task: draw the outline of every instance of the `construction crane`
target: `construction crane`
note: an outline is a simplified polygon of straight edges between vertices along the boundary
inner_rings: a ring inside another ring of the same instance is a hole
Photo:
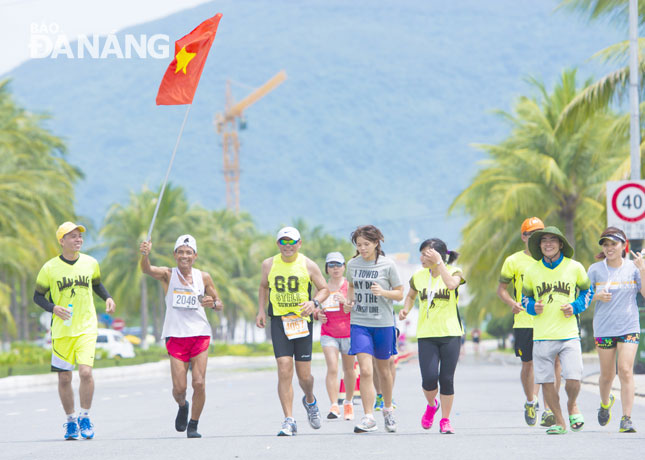
[[[214,120],[215,130],[222,136],[223,156],[223,171],[226,184],[226,204],[228,209],[239,213],[240,206],[239,191],[239,179],[240,175],[239,158],[239,150],[240,146],[237,131],[238,125],[240,130],[246,129],[246,121],[243,115],[243,111],[281,84],[287,77],[286,71],[282,70],[273,77],[242,100],[236,103],[233,99],[230,79],[226,83],[226,103],[224,113],[216,114]]]

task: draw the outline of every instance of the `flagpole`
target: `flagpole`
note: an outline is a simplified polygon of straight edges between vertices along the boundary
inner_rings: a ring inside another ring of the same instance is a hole
[[[188,106],[179,133],[170,161],[163,184],[159,195],[150,225],[147,236],[146,241],[150,241],[152,232],[165,189],[169,176],[176,154],[181,137],[183,133],[192,104],[188,104]]]

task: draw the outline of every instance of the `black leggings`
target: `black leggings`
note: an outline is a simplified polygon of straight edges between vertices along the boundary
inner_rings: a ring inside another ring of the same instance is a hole
[[[461,337],[454,337],[444,337],[422,338],[418,339],[418,351],[419,363],[422,376],[422,388],[426,391],[431,391],[436,390],[439,382],[441,395],[454,395],[454,375],[460,352]]]

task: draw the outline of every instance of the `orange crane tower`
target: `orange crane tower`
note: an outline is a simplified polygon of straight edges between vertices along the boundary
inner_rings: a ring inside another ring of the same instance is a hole
[[[281,84],[287,77],[286,71],[282,70],[273,77],[242,100],[236,103],[233,99],[230,79],[226,84],[226,103],[224,113],[215,114],[214,123],[217,133],[222,135],[223,157],[223,171],[226,184],[226,204],[228,209],[239,213],[240,206],[239,193],[239,179],[240,175],[239,158],[239,150],[240,146],[237,131],[238,124],[240,129],[246,129],[246,122],[243,116],[243,111]]]

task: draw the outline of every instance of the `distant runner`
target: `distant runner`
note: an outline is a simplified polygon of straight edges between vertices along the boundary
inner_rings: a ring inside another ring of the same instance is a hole
[[[340,351],[345,389],[345,398],[343,402],[343,416],[345,420],[354,420],[353,403],[353,396],[356,383],[356,374],[354,368],[355,357],[348,354],[350,346],[350,315],[343,311],[343,306],[346,301],[348,283],[344,276],[345,266],[345,260],[341,252],[332,252],[326,255],[325,272],[329,275],[328,286],[331,295],[321,304],[324,310],[315,316],[323,321],[320,340],[327,366],[326,385],[331,404],[327,419],[336,419],[340,417],[340,409],[338,403],[339,388],[338,383],[338,355]]]
[[[85,227],[71,222],[65,222],[56,230],[56,237],[61,246],[61,254],[45,263],[38,274],[33,300],[39,306],[52,314],[51,336],[52,340],[52,353],[51,370],[58,373],[58,392],[64,410],[67,416],[64,438],[68,440],[78,439],[79,435],[85,439],[92,439],[94,435],[93,425],[89,417],[94,391],[94,382],[92,373],[98,332],[96,311],[93,300],[93,292],[106,302],[106,313],[110,314],[115,312],[115,302],[101,282],[99,263],[93,258],[80,252],[83,242],[82,233],[86,231]],[[78,363],[80,382],[79,392],[80,404],[80,411],[77,418],[74,407],[74,394],[72,386],[72,372]]]
[[[319,315],[322,311],[321,304],[329,295],[327,284],[318,266],[311,260],[299,252],[302,243],[299,231],[292,227],[284,227],[277,234],[276,241],[280,254],[262,261],[262,277],[259,290],[259,306],[256,321],[257,327],[265,328],[267,320],[264,308],[268,304],[272,342],[278,369],[278,393],[285,418],[277,436],[292,436],[297,434],[297,425],[292,413],[293,399],[293,389],[292,382],[295,362],[295,368],[299,383],[304,393],[302,403],[307,413],[309,423],[312,428],[317,429],[321,428],[321,416],[313,390],[314,379],[311,373],[312,343],[313,328],[311,315],[315,313]],[[318,291],[312,299],[312,282]]]
[[[404,307],[399,313],[399,319],[403,321],[414,306],[415,298],[419,295],[419,315],[417,329],[419,363],[422,377],[422,388],[428,404],[421,419],[422,428],[427,430],[432,427],[436,412],[441,407],[442,417],[439,423],[440,434],[455,434],[449,419],[454,399],[454,375],[460,354],[461,341],[464,331],[458,309],[458,289],[465,281],[461,269],[450,265],[458,258],[458,253],[448,250],[446,244],[441,239],[433,238],[424,241],[420,247],[422,268],[414,274],[410,281],[410,289],[404,303]],[[440,399],[435,399],[439,391]]]
[[[636,433],[631,419],[634,397],[634,385],[633,368],[640,337],[640,326],[638,306],[636,299],[638,292],[645,296],[645,261],[642,253],[632,253],[633,261],[625,258],[627,247],[627,237],[623,231],[615,227],[608,227],[602,234],[599,241],[603,251],[596,257],[602,260],[589,267],[588,274],[595,292],[594,298],[595,304],[593,325],[595,341],[600,363],[600,372],[599,385],[601,401],[598,413],[598,421],[601,426],[607,425],[611,419],[611,409],[615,400],[611,390],[617,367],[620,382],[623,415],[620,421],[619,432]]]
[[[205,403],[205,380],[208,356],[208,350],[211,338],[211,326],[206,316],[205,307],[221,311],[223,306],[209,273],[193,268],[197,256],[197,247],[195,239],[190,235],[181,235],[176,241],[173,254],[178,267],[154,266],[150,264],[149,255],[153,244],[145,241],[139,245],[142,256],[140,265],[142,272],[162,282],[165,295],[166,310],[162,334],[166,341],[166,346],[170,359],[170,365],[173,387],[173,396],[179,407],[175,421],[175,429],[179,432],[186,431],[188,438],[201,438],[201,434],[197,431],[199,419]],[[193,390],[190,422],[188,416],[190,405],[186,399],[187,377],[189,365],[191,369]]]

